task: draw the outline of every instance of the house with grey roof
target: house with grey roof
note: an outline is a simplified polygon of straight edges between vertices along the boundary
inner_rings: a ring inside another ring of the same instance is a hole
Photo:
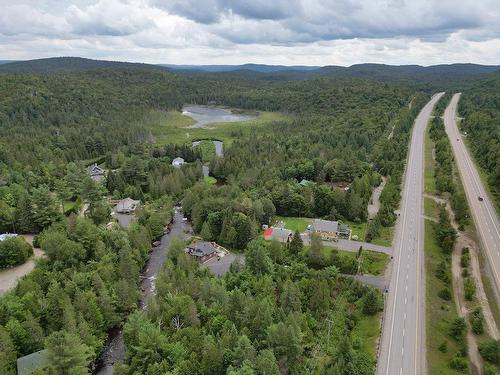
[[[106,172],[107,171],[100,167],[95,163],[94,163],[87,168],[87,172],[91,178],[95,181],[100,182],[105,176]]]
[[[136,210],[140,203],[140,201],[138,200],[134,200],[128,197],[127,198],[120,200],[117,204],[115,210],[118,213],[132,213]]]
[[[42,369],[48,365],[48,361],[47,357],[48,351],[44,349],[19,358],[17,360],[17,374],[20,375],[30,374],[34,371],[38,369]]]
[[[278,227],[274,226],[267,229],[264,233],[264,238],[267,240],[276,240],[280,242],[288,243],[292,238],[294,233],[290,230],[282,227]]]
[[[321,238],[326,241],[339,239],[337,238],[341,237],[346,238],[350,238],[351,231],[347,225],[334,221],[319,219],[314,219],[313,223],[307,228],[311,231],[314,231],[320,234]]]
[[[205,262],[217,255],[217,245],[213,242],[198,242],[188,246],[185,252],[194,257],[201,263]]]

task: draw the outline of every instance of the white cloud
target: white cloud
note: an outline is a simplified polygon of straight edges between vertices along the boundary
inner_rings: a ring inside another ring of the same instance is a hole
[[[157,63],[202,64],[224,64],[254,62],[275,64],[344,65],[365,62],[377,62],[393,64],[427,64],[458,62],[498,64],[500,60],[500,11],[495,0],[287,0],[90,0],[22,0],[16,1],[0,0],[0,59],[23,59],[67,55]]]

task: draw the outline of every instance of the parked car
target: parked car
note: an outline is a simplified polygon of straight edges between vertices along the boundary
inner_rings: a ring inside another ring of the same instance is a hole
[[[158,247],[161,243],[160,241],[154,241],[153,244],[154,247]]]

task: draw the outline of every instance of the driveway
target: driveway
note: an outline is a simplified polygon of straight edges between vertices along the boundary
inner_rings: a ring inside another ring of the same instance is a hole
[[[28,260],[24,264],[14,267],[0,271],[0,295],[1,295],[12,289],[16,287],[19,280],[31,272],[35,267],[35,259],[42,257],[44,254],[42,250],[35,248],[34,251],[34,255]]]
[[[322,241],[323,246],[334,247],[340,250],[352,252],[358,252],[361,245],[365,251],[367,250],[384,253],[392,256],[392,248],[374,244],[370,243],[344,239],[340,239],[337,241]],[[304,244],[309,246],[310,242],[309,237],[306,233],[301,235]]]
[[[210,259],[201,266],[203,268],[208,268],[211,272],[220,277],[224,276],[229,270],[232,263],[236,261],[243,265],[245,264],[245,255],[241,254],[236,254],[230,253],[218,259],[215,257]]]

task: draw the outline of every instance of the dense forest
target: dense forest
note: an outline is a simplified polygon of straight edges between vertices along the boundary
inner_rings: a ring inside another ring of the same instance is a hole
[[[127,363],[116,368],[117,374],[154,374],[158,373],[193,374],[280,374],[327,373],[364,375],[374,373],[374,358],[367,350],[360,324],[366,324],[381,308],[381,293],[340,275],[335,265],[316,270],[307,266],[302,255],[278,244],[255,239],[248,246],[246,252],[246,266],[242,269],[236,267],[222,279],[217,279],[199,268],[199,264],[183,252],[183,243],[174,243],[169,252],[169,258],[157,281],[157,295],[149,300],[147,310],[133,313],[124,327],[125,342],[127,350]]]
[[[344,374],[371,374],[374,370],[374,350],[359,325],[375,324],[381,304],[379,293],[344,276],[355,264],[346,264],[335,251],[325,257],[320,241],[313,241],[308,251],[299,243],[290,248],[257,239],[262,224],[272,224],[275,214],[366,221],[366,209],[373,186],[379,185],[381,174],[389,178],[381,197],[382,207],[370,230],[375,237],[379,226],[392,226],[399,199],[399,189],[411,126],[427,97],[403,86],[350,78],[321,78],[299,81],[270,81],[198,75],[193,77],[138,67],[44,74],[0,74],[0,88],[5,94],[0,99],[0,231],[36,234],[34,243],[46,253],[33,272],[0,299],[0,373],[13,374],[16,358],[47,347],[53,372],[65,371],[61,351],[66,347],[76,374],[87,373],[87,366],[100,354],[107,331],[121,322],[137,307],[139,274],[145,263],[152,240],[160,237],[171,218],[173,202],[181,202],[196,234],[246,254],[246,267],[236,267],[223,279],[215,279],[179,251],[183,245],[175,244],[157,283],[158,294],[145,313],[135,312],[125,325],[125,341],[128,351],[127,364],[120,369],[123,373],[223,373],[227,374],[329,372]],[[212,103],[245,109],[287,112],[289,118],[235,137],[222,158],[212,157],[209,170],[220,183],[214,186],[203,181],[200,152],[185,143],[155,145],[145,121],[150,110],[179,110],[184,103]],[[129,197],[143,201],[136,223],[127,230],[104,227],[111,218],[110,200]],[[84,167],[95,160],[108,169],[104,184],[91,180]],[[189,163],[179,169],[171,166],[172,159],[180,155]],[[312,182],[308,187],[298,184],[303,178]],[[337,183],[347,184],[348,189],[338,188]],[[86,207],[85,217],[78,215]]]
[[[498,206],[500,199],[500,128],[499,124],[500,112],[500,75],[491,75],[489,79],[481,81],[474,87],[468,90],[464,91],[459,102],[459,114],[465,118],[460,124],[461,130],[467,132],[467,137],[469,141],[471,149],[475,158],[487,175],[487,181],[490,189],[494,195]]]

